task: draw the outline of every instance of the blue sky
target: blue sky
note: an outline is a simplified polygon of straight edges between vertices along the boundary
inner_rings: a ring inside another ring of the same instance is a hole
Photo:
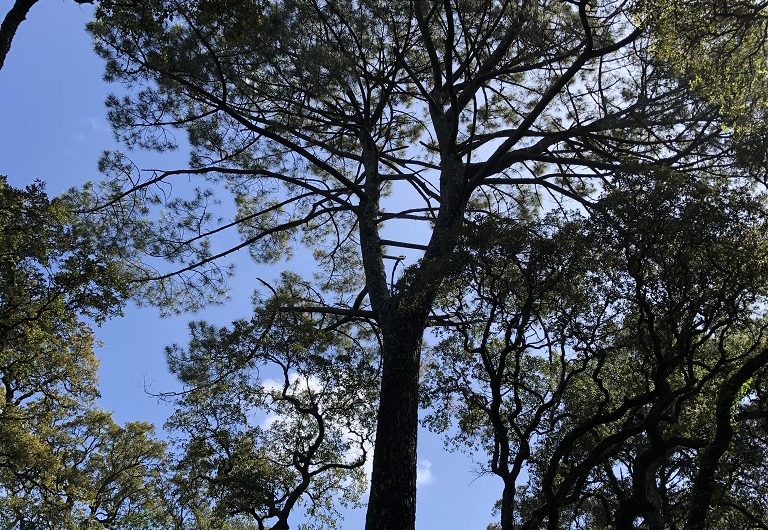
[[[37,4],[20,28],[0,75],[0,174],[6,174],[13,186],[23,186],[36,179],[45,180],[49,193],[55,194],[75,185],[99,178],[95,163],[103,150],[117,148],[106,120],[103,102],[109,91],[119,91],[119,87],[106,85],[101,79],[102,63],[92,51],[90,40],[83,28],[93,8],[62,0]],[[186,322],[195,317],[221,324],[249,315],[254,276],[269,277],[275,274],[274,268],[259,268],[244,254],[236,259],[241,272],[236,278],[231,300],[226,305],[209,308],[201,315],[185,315],[161,319],[155,309],[128,306],[124,317],[107,323],[96,332],[103,345],[99,348],[102,406],[113,412],[117,421],[148,420],[161,427],[170,410],[145,391],[170,391],[177,385],[165,368],[163,349],[168,344],[186,342]],[[500,494],[500,482],[490,477],[475,477],[473,463],[464,455],[445,452],[441,438],[423,430],[420,434],[419,456],[422,481],[419,486],[417,529],[422,530],[484,528],[491,520],[491,508]],[[135,153],[131,156],[143,167],[176,167],[184,165],[184,152],[166,154]],[[342,527],[346,530],[361,528],[364,520],[364,510],[349,512]],[[4,0],[0,4],[0,13],[4,14],[11,4]],[[302,272],[302,262],[291,262],[290,268]]]

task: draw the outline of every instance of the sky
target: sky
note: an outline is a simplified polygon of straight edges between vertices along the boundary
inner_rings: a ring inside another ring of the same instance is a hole
[[[93,7],[63,0],[50,0],[36,4],[19,30],[0,75],[0,175],[7,175],[10,185],[21,187],[37,179],[45,181],[49,194],[54,195],[90,180],[98,180],[97,161],[103,150],[118,148],[105,117],[104,99],[111,92],[119,93],[121,87],[107,84],[102,80],[103,63],[93,52],[90,39],[84,29]],[[110,411],[118,422],[142,420],[151,421],[161,429],[172,409],[150,394],[179,388],[167,370],[163,350],[166,345],[186,342],[188,321],[197,317],[222,326],[235,319],[249,317],[251,294],[255,286],[255,277],[274,277],[278,269],[254,265],[244,253],[234,259],[240,273],[234,278],[231,298],[226,304],[205,309],[204,315],[185,314],[171,318],[161,318],[155,308],[129,305],[123,317],[108,322],[95,331],[99,341],[101,406]],[[491,510],[501,491],[499,481],[492,477],[477,477],[475,464],[466,455],[446,452],[441,437],[422,429],[419,435],[419,467],[417,530],[483,529],[492,521]],[[130,155],[141,167],[171,168],[183,166],[187,157],[183,151],[160,154],[138,152]],[[363,528],[364,509],[346,511],[342,530]],[[307,264],[299,261],[288,264],[293,271],[308,273]],[[0,0],[0,17],[10,8],[10,0]]]

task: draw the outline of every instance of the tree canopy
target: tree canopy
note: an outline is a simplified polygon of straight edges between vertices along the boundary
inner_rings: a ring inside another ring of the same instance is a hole
[[[670,174],[693,180],[759,178],[763,170],[759,158],[744,164],[744,146],[755,134],[734,134],[733,110],[760,109],[764,94],[752,77],[733,69],[750,67],[760,76],[762,7],[751,4],[730,10],[706,3],[602,2],[418,2],[164,2],[159,0],[139,4],[102,2],[90,29],[106,62],[106,78],[125,83],[131,93],[108,100],[110,118],[118,136],[129,145],[163,150],[175,147],[174,130],[185,130],[193,149],[190,168],[129,175],[119,154],[104,159],[115,175],[101,200],[108,205],[138,191],[162,203],[158,190],[181,176],[199,183],[191,199],[172,199],[165,209],[176,221],[146,233],[157,253],[181,264],[175,271],[151,275],[162,298],[194,288],[219,287],[216,260],[246,246],[257,261],[274,261],[299,242],[309,246],[326,275],[318,279],[318,297],[307,302],[304,310],[374,320],[381,336],[382,376],[367,528],[412,528],[414,517],[416,445],[421,342],[463,226],[496,218],[517,220],[543,208],[569,208],[568,202],[589,206],[623,174]],[[218,223],[209,213],[209,202],[225,188],[234,195],[237,214]],[[389,247],[423,250],[422,257],[396,273]],[[240,243],[212,250],[213,236],[230,229],[240,232]],[[720,98],[710,83],[722,74],[728,92]],[[384,231],[412,234],[422,240],[385,239]],[[760,114],[741,112],[739,132],[752,130],[744,125]],[[681,35],[670,30],[671,20],[686,22]],[[745,65],[742,60],[754,52],[759,58]]]
[[[274,309],[300,295],[302,283],[289,276],[264,306],[257,306],[252,320],[234,322],[231,328],[218,329],[201,321],[191,324],[189,347],[171,346],[167,353],[171,369],[187,387],[185,391],[175,397],[178,408],[168,425],[185,435],[184,451],[179,461],[182,496],[189,496],[197,506],[210,506],[221,524],[235,521],[256,523],[258,528],[289,529],[289,517],[301,503],[311,519],[306,528],[336,528],[340,518],[338,504],[355,504],[363,493],[366,480],[363,467],[372,445],[375,410],[376,371],[373,354],[365,339],[342,327],[324,331],[325,322],[301,313],[276,313]]]
[[[118,256],[105,249],[65,199],[49,199],[39,181],[22,190],[10,187],[3,177],[0,181],[0,379],[3,388],[0,403],[0,525],[13,530],[83,528],[129,528],[138,529],[164,528],[164,509],[157,496],[161,465],[166,456],[164,444],[153,439],[153,426],[144,422],[129,423],[122,428],[96,407],[98,362],[94,353],[94,336],[83,316],[99,321],[120,312],[127,290]]]
[[[441,432],[455,426],[455,446],[471,449],[487,470],[503,479],[504,489],[499,505],[501,528],[757,528],[766,518],[763,481],[752,472],[764,456],[764,425],[758,421],[767,352],[765,338],[765,195],[729,184],[656,176],[619,178],[616,187],[602,197],[592,218],[577,215],[565,225],[548,219],[500,229],[484,227],[485,237],[474,234],[460,246],[466,253],[443,305],[451,318],[433,352],[425,393],[431,411],[426,423]]]
[[[103,0],[89,26],[108,79],[125,87],[106,102],[115,135],[130,149],[174,150],[184,134],[192,150],[188,167],[141,171],[124,153],[106,152],[99,166],[107,179],[69,196],[98,247],[117,253],[116,284],[169,311],[201,307],[226,295],[229,254],[246,249],[258,265],[301,255],[318,269],[310,279],[288,274],[256,296],[254,316],[221,329],[202,322],[192,324],[190,346],[169,348],[169,365],[186,386],[171,424],[187,432],[174,483],[194,514],[180,520],[287,529],[289,512],[299,501],[332,520],[332,498],[357,499],[364,456],[373,452],[366,530],[415,528],[416,446],[420,403],[432,428],[452,430],[456,444],[487,453],[487,470],[502,478],[501,528],[658,528],[761,527],[765,512],[760,472],[764,445],[763,374],[768,358],[764,342],[765,206],[766,5],[756,2],[540,0],[455,1],[195,0]],[[276,414],[268,428],[253,418],[254,410]],[[261,371],[275,370],[277,383],[266,384]],[[435,329],[441,342],[424,341],[426,329]]]

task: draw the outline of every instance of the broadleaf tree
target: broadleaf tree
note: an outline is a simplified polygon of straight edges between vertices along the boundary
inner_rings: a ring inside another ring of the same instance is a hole
[[[454,287],[441,303],[450,319],[444,323],[443,339],[435,346],[424,394],[431,407],[426,424],[438,430],[456,429],[452,438],[457,447],[471,450],[486,471],[501,477],[504,486],[499,504],[500,528],[752,528],[767,517],[761,473],[765,435],[759,419],[768,357],[765,338],[766,258],[766,196],[747,186],[659,175],[623,178],[595,204],[596,213],[588,220],[576,211],[565,226],[539,221],[505,230],[484,228],[485,236],[472,233],[459,244],[463,258],[447,282]],[[513,230],[528,232],[523,238]]]
[[[166,459],[165,444],[155,439],[151,424],[135,421],[119,427],[109,414],[96,408],[98,361],[94,352],[94,333],[85,320],[86,316],[96,322],[119,313],[129,289],[119,252],[114,253],[94,235],[66,198],[49,199],[40,181],[20,190],[10,186],[0,178],[0,396],[0,525],[11,530],[82,528],[118,528],[147,530],[167,527],[169,513],[165,502],[159,502],[159,483]]]
[[[330,330],[326,318],[316,319],[307,314],[278,312],[280,307],[297,299],[303,282],[288,275],[269,301],[257,305],[252,319],[236,321],[229,328],[217,328],[203,322],[192,323],[189,347],[172,346],[167,351],[170,367],[183,383],[186,389],[172,396],[178,407],[167,426],[183,434],[176,481],[180,486],[179,504],[189,506],[189,513],[208,505],[221,524],[238,522],[258,528],[289,529],[289,519],[300,505],[310,520],[301,528],[335,528],[339,519],[338,504],[356,504],[365,489],[364,463],[371,448],[375,415],[376,363],[366,339],[337,324]]]
[[[681,2],[678,10],[690,23],[684,29],[700,58],[689,57],[670,27],[666,2],[566,1],[319,1],[101,1],[89,29],[106,64],[106,79],[124,84],[127,93],[107,99],[108,113],[116,134],[127,146],[166,150],[178,146],[178,135],[185,133],[192,149],[189,167],[139,172],[121,153],[105,153],[101,166],[109,180],[83,199],[83,208],[98,216],[120,218],[119,226],[148,257],[169,261],[145,260],[134,277],[145,281],[145,296],[158,303],[197,305],[222,294],[226,278],[225,257],[246,248],[257,262],[276,262],[302,247],[311,251],[319,270],[314,295],[284,309],[375,323],[382,364],[367,529],[412,529],[415,523],[416,460],[421,354],[425,327],[444,318],[433,311],[464,226],[487,219],[527,220],[539,210],[591,202],[621,174],[650,174],[657,170],[694,179],[763,178],[763,151],[749,147],[760,138],[761,85],[762,61],[742,62],[752,49],[762,54],[763,7],[725,10],[706,2]],[[720,98],[709,84],[723,71],[731,94],[750,89],[749,106],[732,97]],[[748,38],[724,42],[718,28],[747,29]],[[236,211],[215,206],[228,193]],[[390,248],[418,252],[409,262]],[[754,75],[725,75],[737,68],[749,69]],[[709,14],[721,17],[721,24],[703,24]],[[733,108],[744,108],[736,123]]]

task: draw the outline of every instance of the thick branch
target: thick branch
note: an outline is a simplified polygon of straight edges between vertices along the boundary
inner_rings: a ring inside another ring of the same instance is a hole
[[[0,27],[0,70],[2,69],[6,57],[10,49],[12,41],[20,25],[25,19],[33,5],[39,0],[17,0],[6,15]]]

